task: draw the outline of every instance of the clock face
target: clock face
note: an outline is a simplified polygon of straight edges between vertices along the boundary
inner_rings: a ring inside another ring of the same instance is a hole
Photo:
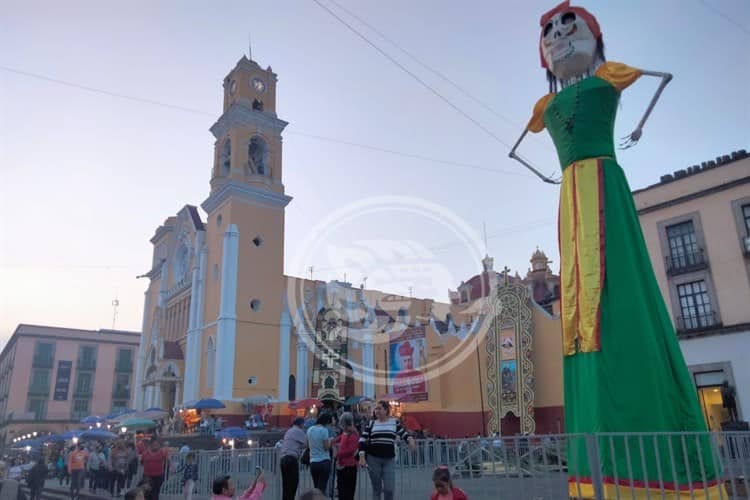
[[[230,85],[230,93],[233,94],[236,92],[237,86],[237,82],[233,80]]]
[[[251,84],[255,90],[256,90],[260,92],[265,92],[266,90],[266,85],[264,81],[258,78],[253,78],[251,82]]]

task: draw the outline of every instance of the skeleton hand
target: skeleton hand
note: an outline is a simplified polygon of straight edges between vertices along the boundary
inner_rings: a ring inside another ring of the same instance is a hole
[[[636,145],[641,137],[642,133],[641,127],[637,128],[628,136],[621,138],[622,142],[620,144],[618,148],[624,150]]]

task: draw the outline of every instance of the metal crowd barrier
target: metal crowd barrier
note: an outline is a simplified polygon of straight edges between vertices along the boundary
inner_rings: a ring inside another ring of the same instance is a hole
[[[455,485],[464,490],[470,499],[536,500],[541,499],[703,499],[711,500],[750,499],[746,483],[750,466],[750,432],[726,432],[722,433],[627,433],[571,434],[444,440],[418,440],[416,451],[412,451],[401,442],[396,445],[396,499],[427,499],[433,490],[432,473],[437,466],[448,466]],[[271,448],[250,448],[246,449],[196,452],[199,478],[194,499],[210,498],[210,489],[214,478],[229,474],[233,478],[238,495],[253,482],[258,466],[263,470],[268,487],[262,498],[281,499],[281,479],[278,450]],[[162,498],[182,498],[181,457],[174,457],[162,489]],[[374,499],[367,471],[363,469],[358,472],[356,499],[361,500]],[[298,494],[313,486],[309,469],[301,466]],[[682,489],[676,494],[671,480],[682,476]],[[331,495],[335,484],[335,474],[329,484]]]

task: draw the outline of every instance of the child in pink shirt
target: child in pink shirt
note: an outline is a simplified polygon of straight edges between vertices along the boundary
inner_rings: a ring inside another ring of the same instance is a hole
[[[435,488],[435,490],[431,496],[431,500],[468,500],[468,498],[462,490],[453,486],[451,479],[450,472],[447,466],[440,466],[433,472],[433,481]]]

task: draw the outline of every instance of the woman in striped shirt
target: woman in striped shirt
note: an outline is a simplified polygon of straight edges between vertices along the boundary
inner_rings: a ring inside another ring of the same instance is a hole
[[[395,439],[399,437],[407,442],[412,451],[416,450],[416,442],[407,432],[397,420],[389,415],[390,404],[386,401],[379,401],[375,408],[375,419],[364,429],[360,440],[359,463],[360,467],[367,467],[371,481],[375,498],[381,500],[381,492],[386,500],[394,499],[395,481]]]

